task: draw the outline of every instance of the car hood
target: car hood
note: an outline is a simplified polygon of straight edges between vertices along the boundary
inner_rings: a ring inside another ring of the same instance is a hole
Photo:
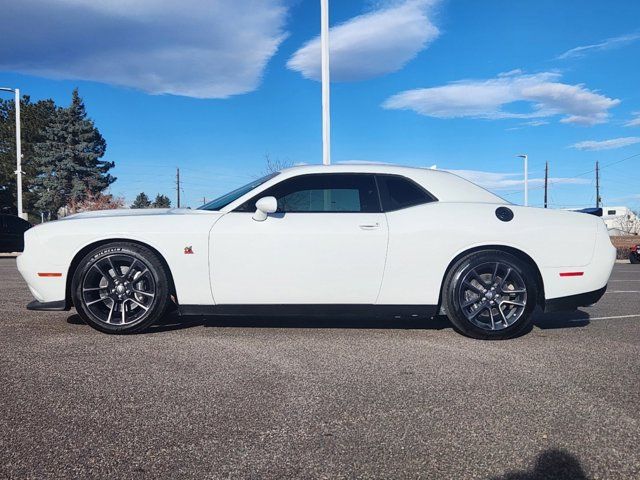
[[[205,210],[199,210],[171,208],[149,208],[147,209],[117,209],[93,211],[84,212],[71,215],[62,218],[59,220],[63,221],[79,219],[117,217],[128,217],[132,216],[136,217],[143,216],[155,216],[178,215],[199,215],[217,213]]]

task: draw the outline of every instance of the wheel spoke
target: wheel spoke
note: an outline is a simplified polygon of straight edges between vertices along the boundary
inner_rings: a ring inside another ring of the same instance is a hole
[[[474,291],[476,293],[483,296],[484,292],[485,291],[467,281],[466,281],[462,283],[464,284],[463,285]]]
[[[101,302],[105,301],[108,297],[102,297],[95,300],[88,302],[86,302],[86,306],[89,306],[95,304],[99,302]]]
[[[502,278],[501,283],[501,289],[503,289],[507,279],[513,270],[509,267],[508,269],[507,267],[507,271],[504,277]]]
[[[133,272],[134,272],[133,266],[134,267],[138,261],[134,258],[132,263],[131,263],[127,272],[126,277],[130,280],[132,280],[134,276]]]
[[[126,301],[124,301],[120,303],[121,311],[121,323],[126,323],[126,314],[125,309],[126,311],[125,302]]]
[[[526,289],[517,289],[511,290],[502,288],[502,293],[513,294],[526,293]]]
[[[108,284],[111,284],[113,279],[113,277],[107,272],[109,271],[106,272],[99,266],[97,262],[93,264],[93,267],[97,269],[100,274],[106,279]]]
[[[128,299],[128,300],[133,303],[144,309],[146,311],[150,308],[146,306],[131,298]]]
[[[114,273],[114,277],[116,277],[120,276],[116,267],[113,263],[113,262],[110,256],[106,258],[107,259]]]
[[[524,302],[520,302],[511,300],[502,300],[501,304],[508,304],[517,306],[521,307],[525,307],[526,304]]]
[[[488,285],[476,271],[474,268],[470,273],[474,279],[484,287],[485,287]]]
[[[98,291],[102,290],[106,290],[108,288],[106,287],[93,287],[89,288],[83,288],[83,292]]]
[[[107,318],[106,323],[110,323],[115,307],[116,303],[115,300],[112,299],[112,304]]]
[[[498,306],[498,311],[499,311],[503,321],[505,327],[509,326],[508,321],[501,307],[503,303],[500,303]]]
[[[492,285],[496,283],[497,275],[499,268],[499,262],[496,262],[494,271],[492,276],[491,283]]]
[[[148,273],[149,273],[149,270],[145,268],[145,270],[141,271],[140,275],[137,276],[137,278],[135,278],[136,281],[140,279],[142,277]]]
[[[494,319],[493,310],[492,308],[489,308],[489,312],[491,321],[491,329],[494,330],[495,330],[495,323]]]
[[[488,308],[488,305],[486,304],[481,304],[478,308],[478,309],[470,313],[470,316],[468,316],[469,319],[473,319],[480,313]]]
[[[478,297],[477,299],[469,300],[460,306],[463,308],[466,308],[476,303],[478,303],[479,299]]]
[[[144,295],[153,298],[155,297],[155,295],[151,293],[135,289],[134,288],[133,293]]]

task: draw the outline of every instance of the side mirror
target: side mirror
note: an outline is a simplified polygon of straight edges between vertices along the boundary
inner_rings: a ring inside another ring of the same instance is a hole
[[[256,203],[256,210],[252,218],[257,221],[262,221],[266,220],[269,214],[276,212],[278,207],[276,198],[272,196],[267,196],[259,199]]]

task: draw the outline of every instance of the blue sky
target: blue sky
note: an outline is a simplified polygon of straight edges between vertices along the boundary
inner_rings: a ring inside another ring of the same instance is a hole
[[[552,207],[589,206],[595,203],[594,163],[600,160],[603,202],[640,208],[640,156],[620,161],[640,152],[640,2],[623,1],[535,1],[509,2],[498,0],[332,0],[331,5],[332,45],[332,161],[375,161],[455,170],[517,204],[522,201],[522,163],[514,155],[527,152],[530,160],[530,204],[541,205],[544,161],[550,161]],[[321,163],[319,51],[315,38],[319,31],[319,0],[233,0],[165,2],[158,0],[95,2],[88,0],[27,0],[6,10],[0,50],[0,84],[19,88],[34,99],[53,97],[61,105],[69,102],[71,90],[77,86],[90,114],[109,143],[106,159],[116,161],[114,193],[131,201],[138,192],[175,194],[175,167],[180,166],[186,203],[194,207],[257,176],[265,168],[265,156],[295,163]]]

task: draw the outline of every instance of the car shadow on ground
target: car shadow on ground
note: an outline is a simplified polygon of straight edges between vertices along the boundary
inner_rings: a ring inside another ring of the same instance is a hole
[[[508,472],[500,476],[491,478],[491,480],[587,480],[588,478],[579,460],[573,455],[566,450],[558,449],[548,449],[539,454],[536,459],[534,467],[530,470]]]
[[[328,316],[189,316],[180,316],[175,311],[168,314],[157,323],[148,328],[144,333],[158,333],[202,326],[206,327],[229,328],[287,328],[336,329],[384,329],[407,330],[434,330],[453,329],[452,324],[446,316],[440,315],[430,318],[396,317]],[[535,312],[533,326],[520,334],[525,336],[535,327],[542,329],[559,329],[583,327],[589,324],[589,315],[582,311],[546,314],[539,312]],[[84,324],[83,320],[76,314],[69,316],[67,322],[71,324]]]

